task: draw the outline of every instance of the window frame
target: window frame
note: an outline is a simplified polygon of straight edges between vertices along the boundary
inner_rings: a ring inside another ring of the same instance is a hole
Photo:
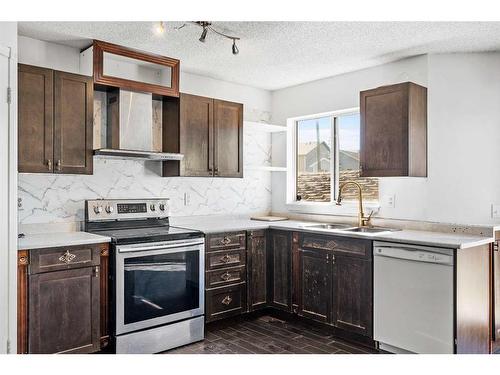
[[[287,119],[287,170],[286,205],[289,210],[305,213],[320,214],[343,214],[350,215],[357,212],[358,205],[358,201],[344,201],[340,207],[335,204],[339,187],[339,178],[340,174],[339,165],[339,160],[338,117],[345,115],[360,114],[360,107],[354,107],[346,109],[295,117]],[[330,185],[331,193],[331,197],[329,202],[315,202],[311,201],[297,200],[298,154],[298,122],[302,120],[308,120],[322,117],[331,117],[332,121],[331,154],[334,158],[330,164],[331,181]],[[376,210],[380,208],[379,202],[371,201],[363,201],[364,207],[370,210]]]

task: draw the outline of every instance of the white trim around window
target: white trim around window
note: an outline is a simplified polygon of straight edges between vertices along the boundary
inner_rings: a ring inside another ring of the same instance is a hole
[[[308,214],[337,215],[353,216],[358,214],[358,202],[343,202],[341,206],[336,205],[333,201],[336,197],[339,186],[337,177],[339,173],[338,166],[338,147],[337,130],[334,131],[334,137],[332,137],[334,144],[335,162],[331,164],[333,180],[331,196],[333,202],[318,202],[296,201],[296,195],[297,167],[297,134],[296,127],[297,121],[314,118],[325,117],[330,116],[335,117],[355,113],[359,113],[359,107],[356,107],[347,109],[291,118],[287,119],[287,140],[286,144],[287,150],[287,166],[286,179],[287,183],[286,194],[286,205],[287,209],[293,212]],[[375,211],[375,213],[379,210],[380,206],[379,202],[364,201],[363,204],[366,212]],[[337,124],[332,124],[332,128],[337,126]]]

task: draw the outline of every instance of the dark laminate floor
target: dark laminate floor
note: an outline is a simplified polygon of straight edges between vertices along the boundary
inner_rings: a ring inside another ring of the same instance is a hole
[[[264,316],[213,323],[207,327],[206,336],[204,341],[168,351],[164,354],[290,354],[361,354],[374,353],[374,351],[364,347],[358,346],[335,339],[328,333],[318,328],[295,322],[288,322],[269,316]]]

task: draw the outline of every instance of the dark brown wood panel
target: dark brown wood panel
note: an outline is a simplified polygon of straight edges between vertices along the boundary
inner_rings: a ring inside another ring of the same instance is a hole
[[[92,174],[93,170],[93,82],[91,77],[56,71],[54,77],[54,157],[55,165],[54,172],[59,173],[84,174]]]
[[[373,308],[372,281],[372,262],[368,260],[360,259],[353,257],[335,254],[333,262],[333,301],[332,320],[334,325],[339,328],[352,332],[372,337]]]
[[[418,177],[427,175],[427,88],[409,82],[363,91],[360,94],[361,129],[360,153],[361,177],[408,176]]]
[[[94,352],[100,349],[99,296],[99,266],[82,268],[36,274],[29,277],[29,353],[81,353]]]
[[[267,297],[267,259],[266,236],[266,230],[248,231],[247,259],[248,279],[247,290],[248,288],[248,301],[249,311],[253,311],[262,308],[266,307],[268,298]]]
[[[214,154],[215,164],[214,175],[222,177],[243,177],[243,104],[230,102],[214,99]]]
[[[180,174],[183,176],[213,176],[214,166],[213,156],[214,108],[213,99],[209,98],[185,94],[181,94],[180,101],[180,152],[184,154],[184,158],[180,163]]]
[[[53,71],[49,69],[19,64],[18,69],[18,168],[19,172],[43,172],[52,173],[54,168],[53,153]]]
[[[299,242],[299,236],[300,236],[298,232],[292,232],[292,313],[298,313],[299,300],[300,290],[300,265]]]
[[[246,284],[244,283],[239,284],[222,288],[210,289],[206,290],[206,321],[208,322],[233,316],[246,312]]]
[[[246,264],[246,252],[243,248],[243,250],[232,250],[212,252],[206,254],[206,270],[212,270],[221,268],[241,266]]]
[[[110,294],[109,293],[109,244],[101,244],[100,247],[100,344],[101,348],[106,347],[109,343],[110,338],[109,323],[110,314],[109,303]]]
[[[93,44],[93,56],[94,82],[99,85],[112,86],[134,91],[149,92],[154,94],[177,97],[179,96],[180,60],[145,52],[101,41],[95,40]],[[103,71],[104,66],[103,61],[104,52],[152,63],[162,65],[171,69],[171,83],[170,87],[159,85],[141,82],[105,75]]]
[[[331,319],[332,289],[332,269],[329,259],[332,255],[331,251],[299,249],[300,267],[300,286],[298,310],[299,315],[318,321],[328,323]]]
[[[246,249],[246,232],[242,231],[240,232],[235,232],[223,233],[211,234],[207,236],[207,241],[208,245],[207,248],[207,252],[224,250],[239,249]]]
[[[500,248],[500,232],[496,232],[496,240],[492,247],[492,271],[493,283],[492,300],[493,298],[492,307],[492,352],[500,352]]]
[[[371,253],[372,245],[370,240],[359,239],[346,237],[345,237],[305,233],[300,235],[300,247],[304,249],[333,251],[347,255],[367,258],[371,258]]]
[[[490,344],[491,332],[490,319],[491,285],[490,265],[491,257],[489,244],[466,249],[457,250],[456,259],[456,335],[457,342],[456,348],[457,354],[485,354],[490,352]]]
[[[269,256],[268,260],[270,285],[269,290],[270,306],[287,311],[291,311],[292,307],[292,277],[291,262],[292,256],[291,237],[291,233],[286,231],[269,230]]]
[[[87,267],[99,265],[100,261],[100,250],[99,245],[85,245],[81,246],[71,246],[30,250],[30,263],[29,270],[31,274],[76,268]]]
[[[17,342],[17,354],[24,354],[28,353],[28,272],[29,254],[28,250],[18,250],[17,263],[18,267],[17,272]]]
[[[220,287],[238,283],[245,282],[246,280],[246,266],[238,266],[240,267],[235,267],[220,269],[213,271],[207,271],[205,277],[205,283],[207,289]]]

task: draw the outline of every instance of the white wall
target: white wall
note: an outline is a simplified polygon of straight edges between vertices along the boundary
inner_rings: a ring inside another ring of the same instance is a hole
[[[359,91],[365,89],[398,82],[412,81],[428,87],[428,157],[429,169],[428,178],[380,178],[380,197],[395,194],[395,208],[381,207],[379,217],[472,224],[500,223],[500,219],[491,219],[491,203],[500,203],[500,170],[496,166],[500,157],[500,53],[495,53],[473,54],[452,54],[420,56],[276,91],[272,95],[272,122],[286,124],[286,118],[359,106]],[[283,213],[289,212],[285,203],[285,174],[274,174],[272,186],[272,212]],[[332,207],[331,214],[337,214],[336,208]]]
[[[16,125],[17,107],[17,22],[0,22],[0,47],[2,51],[0,55],[0,211],[2,215],[0,219],[0,353],[7,353],[7,340],[11,341],[11,351],[16,352],[17,313],[16,315],[17,287],[17,206],[16,202],[17,196],[17,129]],[[12,89],[12,103],[7,105],[7,86]]]

